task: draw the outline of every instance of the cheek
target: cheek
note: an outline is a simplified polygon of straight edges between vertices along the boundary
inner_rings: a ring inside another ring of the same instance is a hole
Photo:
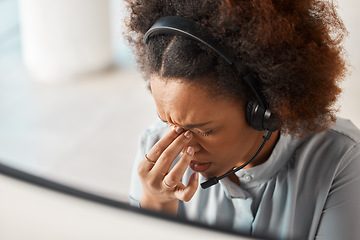
[[[237,137],[233,136],[229,136],[228,134],[220,134],[222,135],[217,135],[215,136],[202,139],[198,142],[202,147],[207,152],[212,155],[218,156],[221,155],[227,155],[231,150],[234,146],[234,141],[238,141]]]
[[[244,129],[232,131],[232,130],[224,131],[206,139],[206,137],[198,143],[210,154],[219,157],[231,156],[241,154],[242,152],[246,152],[246,149],[250,148],[251,143],[251,139],[253,138],[254,131],[249,128],[242,128]]]

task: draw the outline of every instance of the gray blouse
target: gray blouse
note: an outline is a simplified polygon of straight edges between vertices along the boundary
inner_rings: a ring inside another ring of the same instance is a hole
[[[253,168],[240,170],[236,174],[240,181],[240,187],[227,178],[222,179],[218,184],[204,190],[200,186],[192,199],[188,202],[180,202],[178,212],[179,217],[190,220],[234,230],[246,235],[276,239],[324,239],[329,240],[350,239],[360,239],[360,131],[348,120],[338,119],[335,125],[327,131],[309,136],[303,139],[294,138],[288,135],[281,135],[269,159],[264,163]],[[130,201],[132,205],[138,206],[142,193],[142,187],[136,171],[138,164],[153,145],[168,131],[167,125],[159,121],[151,126],[141,137],[140,146],[133,169],[130,193]],[[186,185],[192,171],[189,167],[182,180]],[[200,183],[206,180],[200,175]]]

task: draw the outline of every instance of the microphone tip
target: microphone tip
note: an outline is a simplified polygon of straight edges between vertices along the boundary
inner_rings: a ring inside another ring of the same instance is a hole
[[[213,177],[211,178],[206,181],[202,183],[201,182],[201,186],[204,190],[205,189],[218,183],[218,181],[219,181],[217,177]]]

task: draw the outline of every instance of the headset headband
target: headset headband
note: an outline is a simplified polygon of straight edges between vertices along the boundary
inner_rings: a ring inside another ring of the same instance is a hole
[[[225,55],[223,50],[216,42],[209,38],[203,36],[197,28],[196,22],[186,18],[175,16],[169,16],[161,18],[157,21],[155,23],[145,34],[144,39],[144,43],[147,44],[149,37],[155,35],[163,34],[180,35],[195,40],[204,44],[226,60],[230,65],[233,62]]]
[[[234,63],[230,57],[224,53],[225,51],[214,40],[203,35],[199,29],[198,24],[194,21],[190,19],[176,16],[166,16],[168,17],[163,17],[156,21],[152,26],[145,34],[143,39],[145,46],[148,42],[150,36],[165,34],[176,35],[180,35],[194,40],[202,43],[214,51],[219,55],[227,62],[231,65],[234,65]],[[265,109],[266,106],[254,86],[254,79],[255,77],[252,71],[248,68],[244,66],[243,78],[250,88],[254,93],[259,105]]]

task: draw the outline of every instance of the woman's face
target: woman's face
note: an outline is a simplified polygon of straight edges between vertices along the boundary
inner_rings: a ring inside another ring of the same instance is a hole
[[[237,104],[229,100],[211,97],[211,94],[199,86],[178,79],[164,80],[154,74],[150,80],[152,94],[155,102],[160,119],[171,126],[174,125],[182,127],[193,132],[193,137],[188,146],[194,147],[195,151],[190,167],[194,170],[200,172],[204,177],[208,178],[221,175],[238,166],[247,161],[254,153],[258,147],[262,139],[262,133],[251,128],[246,122],[244,108],[242,104]]]

